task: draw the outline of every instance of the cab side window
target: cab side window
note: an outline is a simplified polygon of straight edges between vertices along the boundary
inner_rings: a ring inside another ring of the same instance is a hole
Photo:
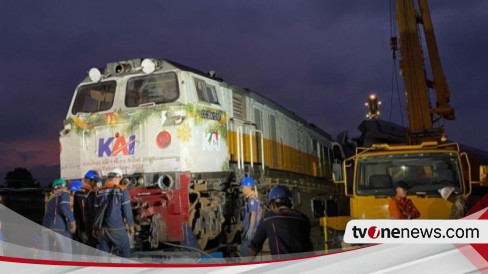
[[[215,104],[219,104],[216,90],[215,86],[208,84],[201,80],[195,78],[194,80],[197,93],[199,101],[207,102],[210,103]]]

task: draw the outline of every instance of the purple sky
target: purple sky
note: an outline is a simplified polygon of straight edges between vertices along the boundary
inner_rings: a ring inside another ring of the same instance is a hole
[[[108,62],[146,57],[165,58],[205,71],[214,70],[228,82],[257,91],[291,110],[335,136],[341,131],[347,130],[351,138],[360,134],[356,129],[366,113],[364,102],[371,92],[376,92],[383,102],[381,108],[384,120],[389,120],[391,110],[393,122],[401,123],[400,108],[405,116],[404,97],[399,107],[397,91],[392,92],[392,61],[389,47],[390,27],[389,2],[382,0],[309,0],[305,1],[261,0],[231,1],[227,0],[161,1],[40,1],[8,0],[2,2],[0,10],[0,78],[0,117],[2,127],[0,137],[0,185],[6,171],[21,166],[34,170],[33,175],[42,181],[55,179],[51,167],[59,164],[58,134],[67,111],[75,86],[84,78],[91,67],[103,67]],[[456,0],[431,0],[429,3],[442,61],[451,91],[451,105],[455,107],[457,119],[446,123],[447,134],[452,139],[486,150],[484,123],[487,116],[488,90],[487,67],[488,61],[488,2],[481,0],[460,1]],[[389,103],[393,94],[393,105]]]

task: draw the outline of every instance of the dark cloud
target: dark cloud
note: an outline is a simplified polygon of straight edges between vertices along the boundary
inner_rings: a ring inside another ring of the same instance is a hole
[[[24,162],[29,160],[30,159],[37,157],[41,155],[42,151],[38,150],[32,150],[34,151],[29,151],[19,152],[18,154],[21,160],[24,161]]]
[[[382,100],[383,120],[391,117],[394,122],[401,123],[401,111],[406,122],[403,90],[392,89],[392,61],[389,46],[390,26],[389,2],[380,0],[362,1],[327,0],[304,1],[260,0],[238,1],[215,0],[211,1],[134,1],[122,3],[114,0],[70,2],[50,0],[40,1],[3,1],[0,11],[0,61],[0,92],[1,142],[5,144],[41,140],[52,143],[43,147],[57,148],[58,136],[75,87],[91,67],[103,67],[107,62],[142,57],[167,58],[205,71],[214,70],[228,82],[252,89],[274,100],[334,135],[343,130],[348,130],[352,136],[358,135],[356,128],[366,113],[363,104],[370,92],[376,92]],[[456,108],[457,120],[445,125],[451,138],[488,150],[488,146],[480,133],[486,112],[488,97],[485,65],[488,61],[486,50],[488,45],[487,2],[482,0],[463,1],[447,0],[429,1],[442,60],[452,94],[451,103]]]

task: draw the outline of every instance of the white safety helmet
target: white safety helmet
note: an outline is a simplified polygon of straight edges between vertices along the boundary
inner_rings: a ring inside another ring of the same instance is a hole
[[[119,168],[114,168],[110,173],[109,171],[108,177],[121,177],[122,179],[123,175],[122,170]]]

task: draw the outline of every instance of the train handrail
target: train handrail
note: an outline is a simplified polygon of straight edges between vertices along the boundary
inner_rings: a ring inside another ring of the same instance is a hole
[[[242,133],[243,135],[243,130],[241,126],[240,126],[236,128],[237,142],[237,158],[238,170],[242,170],[244,166],[243,157],[243,138]]]

